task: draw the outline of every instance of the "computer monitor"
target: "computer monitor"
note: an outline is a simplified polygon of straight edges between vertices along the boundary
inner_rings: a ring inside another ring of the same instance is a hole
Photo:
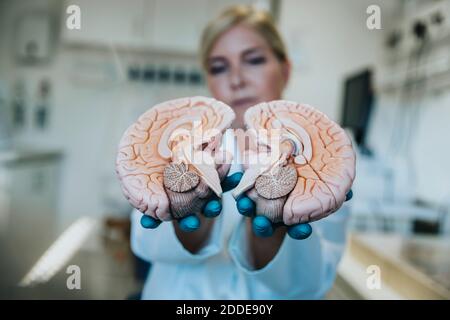
[[[367,69],[350,76],[344,80],[344,89],[341,124],[342,127],[350,129],[354,136],[355,141],[362,151],[370,153],[369,149],[367,148],[366,141],[367,134],[374,97],[372,82],[372,69]]]

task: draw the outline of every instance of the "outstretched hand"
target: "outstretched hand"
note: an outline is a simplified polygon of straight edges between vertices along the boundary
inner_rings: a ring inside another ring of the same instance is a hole
[[[254,233],[258,236],[263,237],[270,237],[278,226],[285,226],[285,223],[272,223],[267,217],[257,214],[255,201],[251,199],[252,193],[248,191],[247,195],[241,195],[236,201],[237,210],[241,214],[252,219],[252,225]],[[312,232],[312,226],[308,223],[300,223],[294,225],[286,226],[288,235],[294,239],[300,240],[308,238]],[[222,212],[222,204],[220,199],[213,194],[202,208],[201,213],[208,218],[215,218]],[[192,214],[177,220],[179,225],[180,229],[186,232],[191,232],[197,230],[200,226],[200,220],[196,215]],[[239,183],[243,175],[243,172],[237,172],[224,178],[221,183],[223,192],[227,192],[235,188]],[[141,224],[144,228],[153,229],[158,227],[162,221],[147,215],[143,215],[141,219]],[[345,201],[349,201],[353,196],[352,189],[347,193]]]
[[[267,218],[266,216],[260,215],[256,212],[256,203],[258,195],[254,192],[250,191],[245,196],[244,194],[237,198],[236,206],[239,213],[252,219],[252,229],[257,236],[264,237],[270,237],[278,226],[286,226],[288,235],[292,238],[298,240],[302,240],[308,238],[312,233],[312,226],[308,223],[300,223],[287,226],[283,223],[274,223]],[[349,201],[353,196],[352,189],[347,193],[345,201]]]
[[[221,213],[222,209],[222,204],[220,199],[215,195],[210,192],[210,196],[201,210],[201,214],[208,218],[215,218]],[[200,226],[200,221],[198,217],[194,214],[192,214],[177,220],[179,225],[180,229],[186,232],[191,232],[197,230]],[[242,177],[243,173],[237,172],[233,174],[224,178],[221,183],[223,193],[229,191],[235,188],[238,184]],[[157,228],[161,223],[162,221],[154,218],[148,215],[143,215],[141,218],[141,224],[144,228],[153,229]],[[223,167],[223,169],[218,168],[219,175],[228,173],[229,167],[227,168]]]

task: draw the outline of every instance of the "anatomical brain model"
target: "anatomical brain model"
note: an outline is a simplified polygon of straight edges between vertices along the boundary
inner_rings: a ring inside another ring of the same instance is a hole
[[[211,194],[211,189],[217,196],[221,196],[221,180],[225,177],[218,175],[222,168],[217,165],[218,162],[229,163],[232,159],[218,159],[212,155],[212,151],[217,149],[220,143],[220,136],[231,124],[236,116],[230,107],[216,100],[202,97],[194,97],[169,101],[155,106],[141,116],[138,121],[127,129],[120,142],[116,163],[116,170],[121,182],[123,192],[132,206],[156,219],[169,220],[182,217],[199,211],[204,203]],[[199,198],[205,201],[191,201]]]
[[[244,149],[241,154],[245,172],[240,182],[232,192],[235,199],[245,193],[252,195],[256,203],[256,214],[265,216],[275,223],[282,222],[289,225],[321,219],[340,208],[355,178],[355,155],[351,142],[342,128],[327,118],[324,114],[310,106],[286,101],[273,101],[250,107],[245,114],[246,135],[250,140],[249,147]],[[218,152],[220,146],[222,134],[230,127],[235,117],[231,108],[223,103],[213,99],[202,97],[193,97],[174,100],[156,105],[140,117],[124,134],[119,145],[116,168],[124,194],[133,207],[156,219],[165,220],[177,219],[199,212],[210,196],[222,196],[221,182],[228,171],[232,155]]]
[[[267,216],[272,222],[283,222],[287,225],[317,220],[324,217],[340,208],[343,203],[355,177],[355,154],[350,140],[343,129],[329,119],[326,115],[310,106],[287,101],[274,101],[266,103],[262,103],[248,109],[244,118],[247,128],[256,133],[254,137],[256,148],[245,153],[246,171],[240,183],[233,191],[234,197],[238,197],[243,192],[254,187],[254,191],[258,196],[256,202],[256,213]],[[268,134],[257,134],[265,130]]]

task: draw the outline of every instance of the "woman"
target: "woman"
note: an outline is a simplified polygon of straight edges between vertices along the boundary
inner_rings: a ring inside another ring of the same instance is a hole
[[[146,230],[140,226],[141,213],[134,210],[132,220],[132,248],[135,254],[144,259],[152,262],[152,268],[144,288],[142,298],[147,299],[318,299],[323,297],[333,284],[337,266],[344,248],[347,210],[344,205],[340,212],[314,223],[314,231],[308,239],[299,241],[286,236],[287,230],[286,226],[278,227],[270,237],[258,237],[252,230],[252,221],[239,214],[243,213],[229,192],[222,194],[222,212],[215,220],[199,216],[201,224],[196,232],[188,233],[183,231],[183,225],[178,223],[163,223],[153,231]],[[235,6],[225,11],[208,25],[203,34],[201,49],[202,64],[206,72],[207,83],[212,96],[232,107],[236,115],[233,128],[243,128],[243,114],[249,107],[261,102],[281,99],[289,78],[291,68],[284,44],[270,16],[266,13],[247,6]],[[235,156],[228,176],[243,171]],[[233,140],[225,138],[224,144],[227,150],[234,150]]]

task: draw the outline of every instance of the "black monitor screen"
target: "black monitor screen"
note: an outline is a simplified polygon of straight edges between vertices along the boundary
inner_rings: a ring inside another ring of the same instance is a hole
[[[365,146],[365,141],[373,100],[373,94],[371,81],[372,75],[372,71],[368,69],[351,76],[346,79],[344,83],[344,91],[343,108],[341,124],[344,128],[348,128],[352,130],[357,144],[361,146]]]

